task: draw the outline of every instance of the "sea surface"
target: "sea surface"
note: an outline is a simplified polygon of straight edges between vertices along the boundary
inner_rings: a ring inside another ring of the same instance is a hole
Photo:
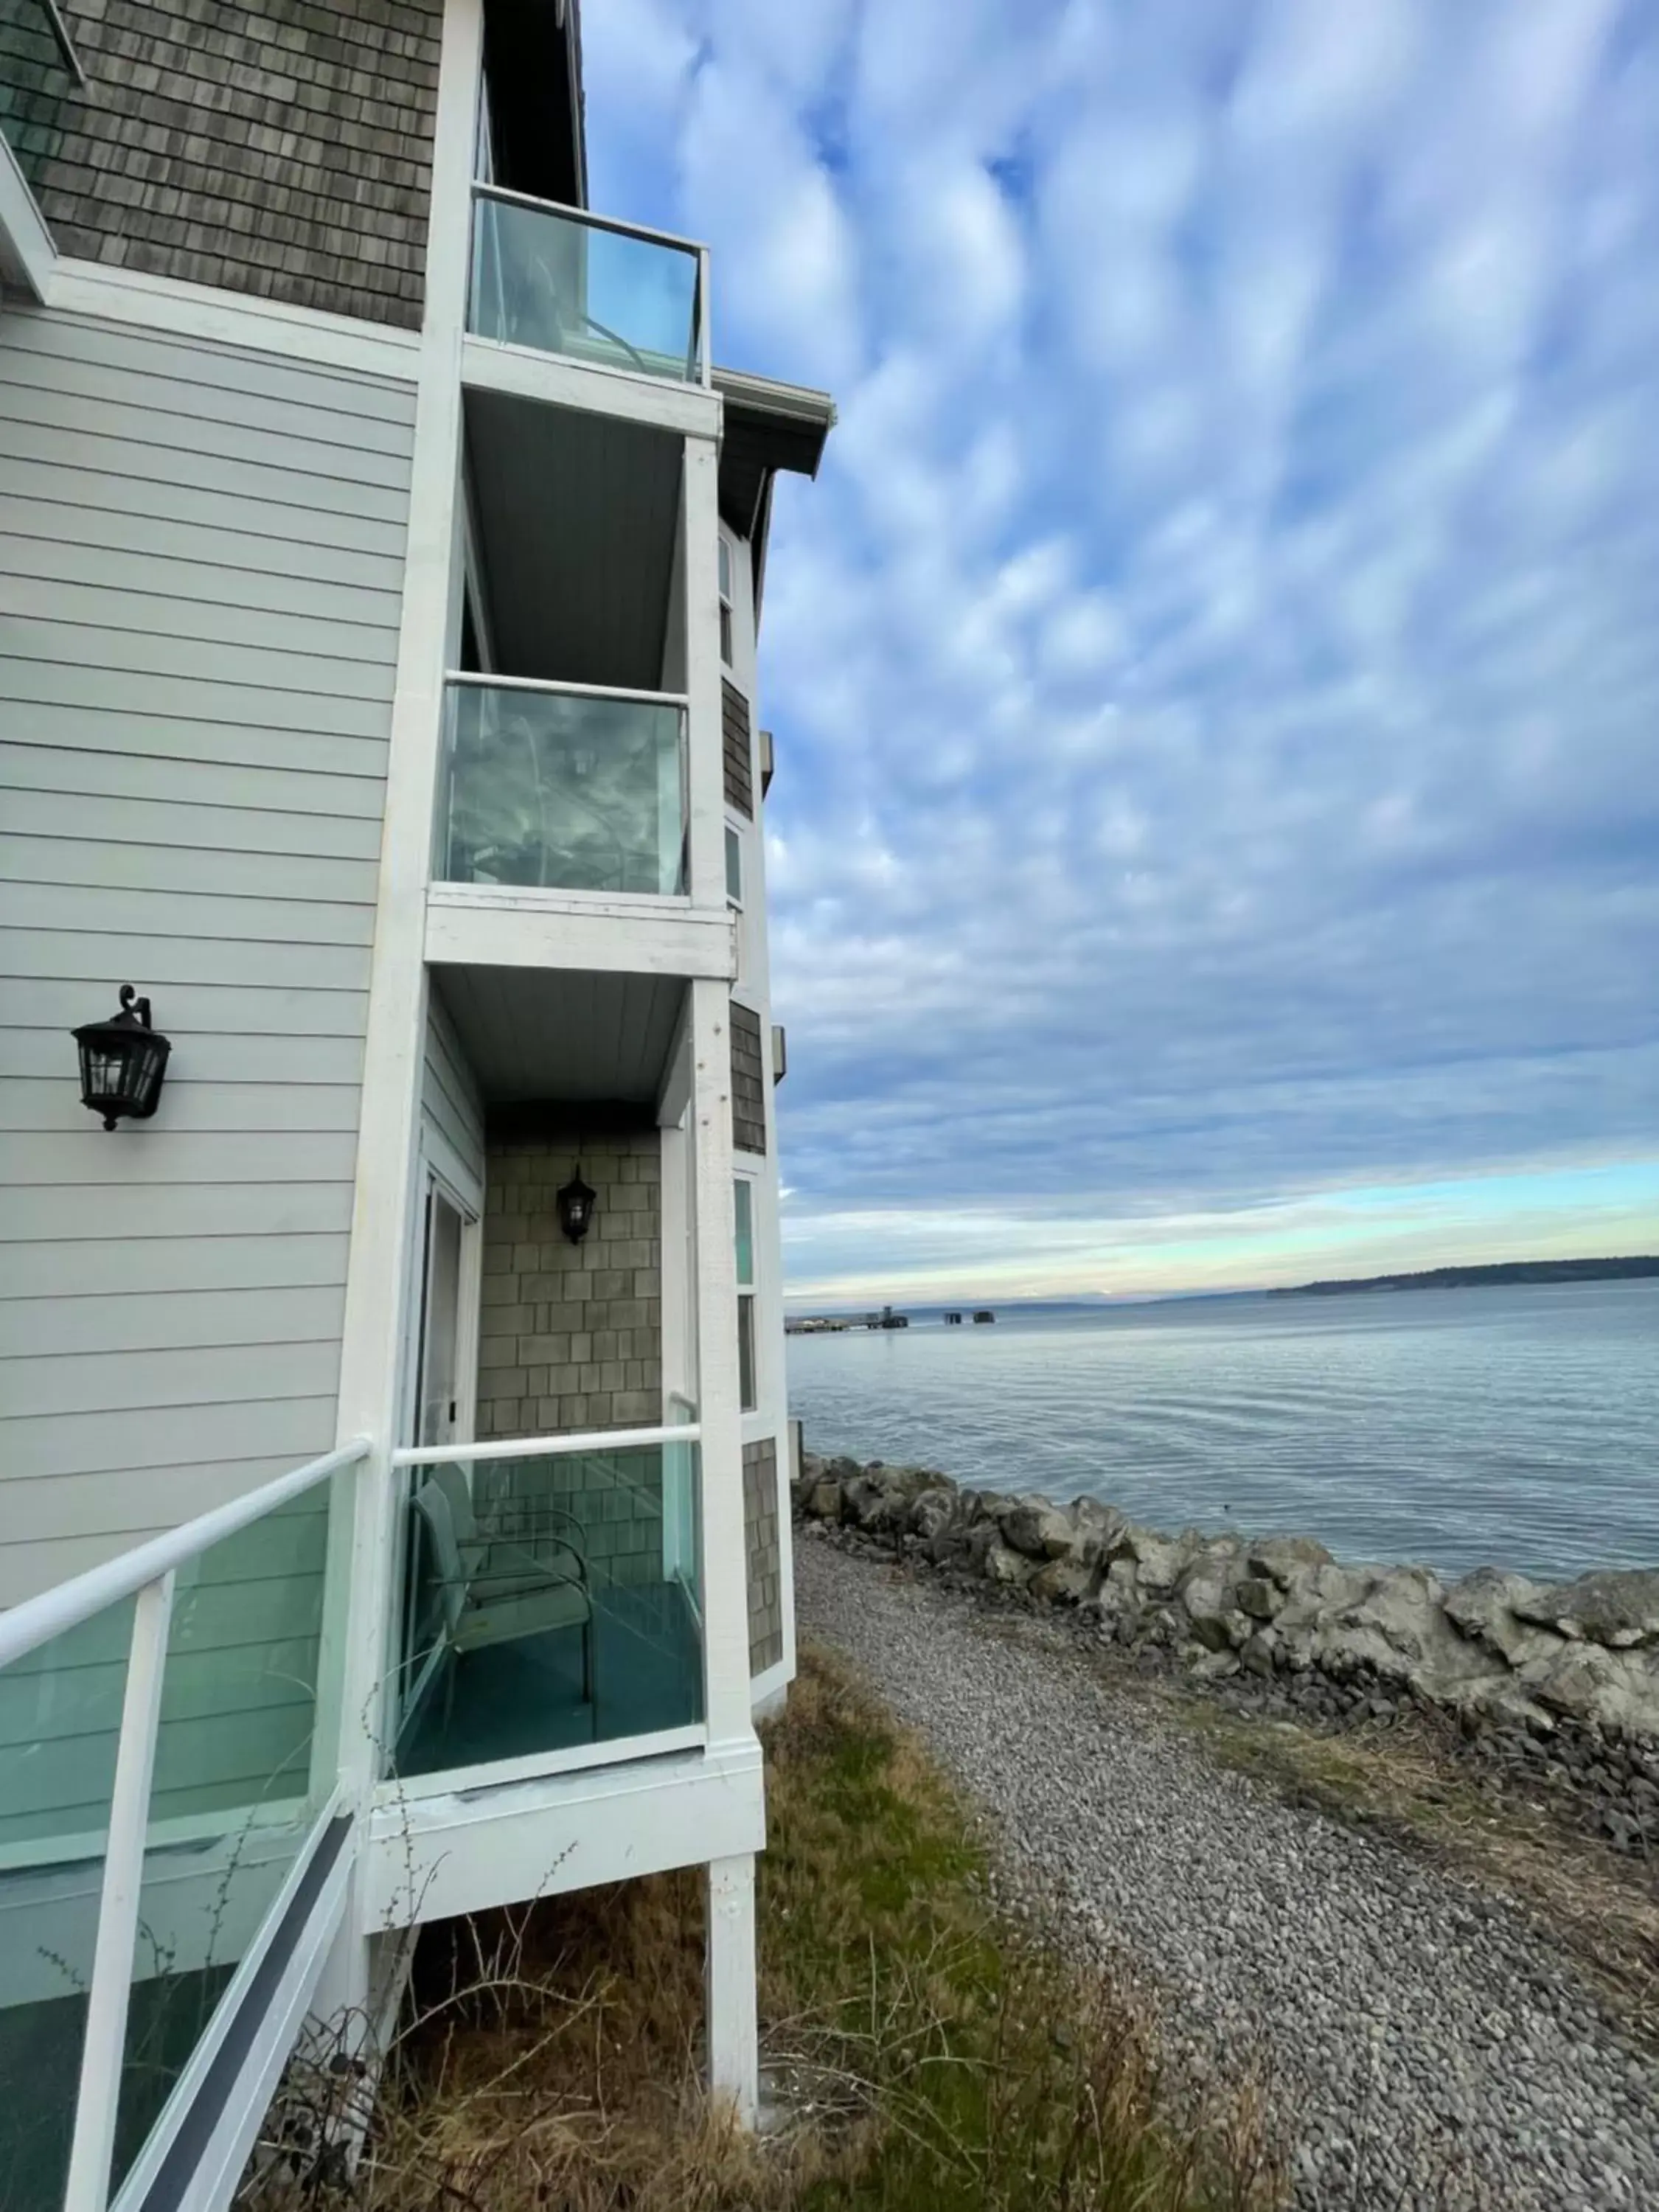
[[[1659,1567],[1659,1280],[1188,1302],[1042,1313],[1002,1309],[995,1325],[949,1327],[928,1315],[903,1330],[788,1338],[790,1411],[803,1419],[807,1449],[933,1467],[977,1487],[1098,1498],[1156,1527],[1312,1534],[1343,1560],[1425,1562],[1449,1578],[1489,1562],[1549,1579],[1605,1566]]]

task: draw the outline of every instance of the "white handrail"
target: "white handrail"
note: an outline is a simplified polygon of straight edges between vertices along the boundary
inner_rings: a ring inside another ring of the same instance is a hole
[[[392,1465],[397,1468],[446,1464],[465,1464],[492,1459],[507,1460],[570,1455],[583,1453],[608,1453],[663,1444],[701,1442],[699,1423],[674,1427],[607,1431],[542,1437],[454,1443],[420,1448],[398,1448],[391,1455]]]
[[[708,251],[703,242],[634,222],[538,198],[475,179],[472,186],[473,197],[520,206],[588,227],[669,247],[700,257]]]
[[[370,1439],[359,1436],[332,1452],[16,1606],[0,1616],[0,1668],[165,1576],[202,1552],[367,1455]]]
[[[493,672],[448,671],[444,680],[449,685],[507,690],[609,701],[687,708],[690,700],[687,694],[605,686],[552,679],[542,679],[508,676]]]

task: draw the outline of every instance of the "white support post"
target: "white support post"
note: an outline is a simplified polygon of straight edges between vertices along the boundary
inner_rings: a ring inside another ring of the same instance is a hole
[[[462,363],[471,220],[471,181],[483,33],[482,0],[446,0],[442,26],[402,611],[392,716],[338,1397],[340,1432],[368,1434],[374,1448],[356,1472],[350,1527],[341,1533],[349,1587],[349,1614],[340,1659],[338,1770],[348,1808],[366,1826],[382,1765],[388,1715],[398,1488],[388,1463],[401,1413],[405,1296],[417,1219],[418,1133],[428,995],[425,935],[434,801],[441,754],[444,679],[457,613],[459,478],[463,421]],[[351,1902],[323,1984],[342,2010],[366,2019],[372,1994],[372,1942],[360,1856]]]
[[[150,1792],[173,1591],[174,1576],[169,1571],[137,1593],[113,1782],[98,1920],[64,2212],[105,2212],[109,2187],[143,1882]]]
[[[686,635],[686,690],[689,726],[688,813],[690,895],[694,906],[726,914],[721,669],[720,657],[718,455],[714,441],[689,435],[684,443],[682,514]]]
[[[694,1066],[692,1168],[696,1230],[698,1403],[701,1437],[706,1712],[711,1745],[753,1741],[748,1666],[747,1584],[738,1377],[731,1105],[729,994],[724,983],[701,980],[692,983]]]
[[[728,2101],[740,2125],[752,2129],[759,2113],[754,1856],[746,1854],[710,1861],[707,1869],[707,1932],[706,1986],[709,2087],[713,2098]]]

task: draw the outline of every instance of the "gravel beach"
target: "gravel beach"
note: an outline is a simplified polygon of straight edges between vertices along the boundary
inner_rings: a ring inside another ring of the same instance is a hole
[[[1009,1873],[1052,1895],[1073,1937],[1116,1960],[1156,1990],[1170,2054],[1196,2080],[1261,2062],[1292,2142],[1293,2203],[1323,2212],[1601,2212],[1659,2204],[1659,2065],[1635,2051],[1607,2020],[1567,1955],[1513,1908],[1381,1838],[1287,1806],[1248,1778],[1216,1768],[1141,1700],[1115,1697],[1081,1654],[1049,1630],[990,1619],[964,1601],[802,1530],[795,1545],[799,1629],[844,1653],[983,1808]]]

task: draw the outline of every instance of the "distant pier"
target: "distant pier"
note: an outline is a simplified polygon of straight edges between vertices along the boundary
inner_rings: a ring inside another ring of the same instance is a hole
[[[786,1317],[785,1328],[786,1334],[837,1334],[860,1330],[872,1331],[906,1329],[911,1326],[911,1317],[897,1311],[890,1305],[864,1314]],[[963,1310],[945,1310],[940,1316],[945,1326],[962,1326],[965,1317]],[[994,1323],[997,1317],[993,1309],[981,1309],[972,1311],[971,1319],[975,1324]]]

